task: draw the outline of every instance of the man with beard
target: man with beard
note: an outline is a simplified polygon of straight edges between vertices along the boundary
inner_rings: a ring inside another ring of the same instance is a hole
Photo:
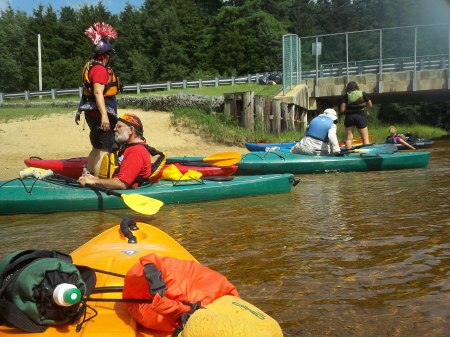
[[[151,156],[147,147],[143,133],[143,126],[141,120],[136,115],[127,113],[120,116],[114,129],[114,134],[115,140],[121,147],[115,155],[116,166],[112,173],[112,177],[103,179],[92,175],[88,173],[81,176],[78,180],[79,184],[83,186],[88,185],[104,187],[110,189],[122,189],[133,188],[138,186],[149,178],[152,172]]]

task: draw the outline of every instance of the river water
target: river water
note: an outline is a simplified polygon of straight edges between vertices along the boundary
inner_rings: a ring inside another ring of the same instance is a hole
[[[224,274],[235,284],[243,298],[256,305],[276,319],[282,327],[285,336],[449,336],[450,326],[450,153],[450,140],[438,140],[432,150],[430,166],[425,169],[373,172],[302,175],[302,182],[289,194],[264,196],[191,204],[165,206],[153,217],[138,216],[130,210],[36,215],[0,216],[0,257],[18,249],[32,248],[53,249],[69,252],[102,231],[120,222],[122,217],[129,216],[161,228],[181,243],[202,263]]]

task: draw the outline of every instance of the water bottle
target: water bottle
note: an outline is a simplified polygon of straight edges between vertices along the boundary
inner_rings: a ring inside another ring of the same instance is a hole
[[[60,283],[54,290],[53,295],[53,299],[56,304],[60,306],[71,306],[80,302],[81,298],[81,293],[79,289],[75,285],[67,283]]]
[[[83,165],[83,167],[82,174],[85,175],[91,174],[90,173],[87,168],[86,165]]]

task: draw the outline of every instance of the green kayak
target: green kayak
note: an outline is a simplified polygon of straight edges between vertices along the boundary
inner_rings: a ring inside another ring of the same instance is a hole
[[[72,211],[118,209],[127,207],[121,197],[109,196],[102,192],[80,187],[74,180],[68,180],[49,178],[42,179],[30,178],[21,179],[17,178],[9,181],[0,181],[0,214],[42,213]],[[274,174],[272,175],[237,177],[218,177],[213,180],[194,180],[173,182],[169,181],[162,181],[134,189],[118,191],[122,194],[138,194],[160,200],[167,204],[195,202],[269,194],[287,193],[291,191],[295,178],[292,174]]]
[[[251,152],[243,155],[238,165],[237,175],[271,174],[278,173],[306,174],[336,172],[369,171],[390,170],[424,168],[428,166],[431,154],[430,152],[421,152],[417,151],[411,152],[379,153],[351,153],[340,157],[330,156],[312,156],[296,154],[281,151],[265,152]],[[195,160],[201,160],[203,157],[179,157],[170,159],[173,160],[188,161]]]
[[[352,153],[341,157],[327,156],[310,156],[276,151],[274,152],[253,152],[243,155],[241,160],[238,164],[238,170],[236,174],[244,175],[257,174],[281,173],[305,174],[335,172],[370,171],[391,170],[420,168],[428,167],[431,152],[398,152],[389,154],[357,153]]]

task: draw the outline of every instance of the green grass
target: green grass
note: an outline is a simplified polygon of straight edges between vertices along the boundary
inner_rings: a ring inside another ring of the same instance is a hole
[[[151,92],[157,94],[169,95],[178,93],[183,92],[188,92],[194,94],[210,96],[222,96],[226,93],[231,93],[253,91],[255,95],[268,96],[272,96],[278,94],[282,89],[282,85],[261,85],[253,82],[251,83],[239,84],[235,85],[211,86],[205,86],[198,88],[176,89]],[[140,96],[144,96],[148,95],[148,93],[141,93]]]
[[[234,121],[227,119],[223,114],[209,115],[194,109],[174,109],[174,114],[172,118],[172,123],[177,126],[185,127],[203,137],[217,143],[229,145],[243,145],[245,141],[274,143],[279,142],[289,142],[301,139],[303,134],[301,131],[293,131],[283,132],[279,135],[258,131],[250,131],[240,126]],[[448,135],[446,131],[441,129],[428,126],[418,125],[395,125],[400,132],[405,133],[409,131],[420,138],[433,139]],[[369,133],[372,137],[372,141],[378,143],[383,143],[387,137],[389,125],[374,123],[374,125],[369,125]],[[342,124],[338,124],[338,140],[345,140],[345,129]],[[355,138],[360,136],[356,130]]]

